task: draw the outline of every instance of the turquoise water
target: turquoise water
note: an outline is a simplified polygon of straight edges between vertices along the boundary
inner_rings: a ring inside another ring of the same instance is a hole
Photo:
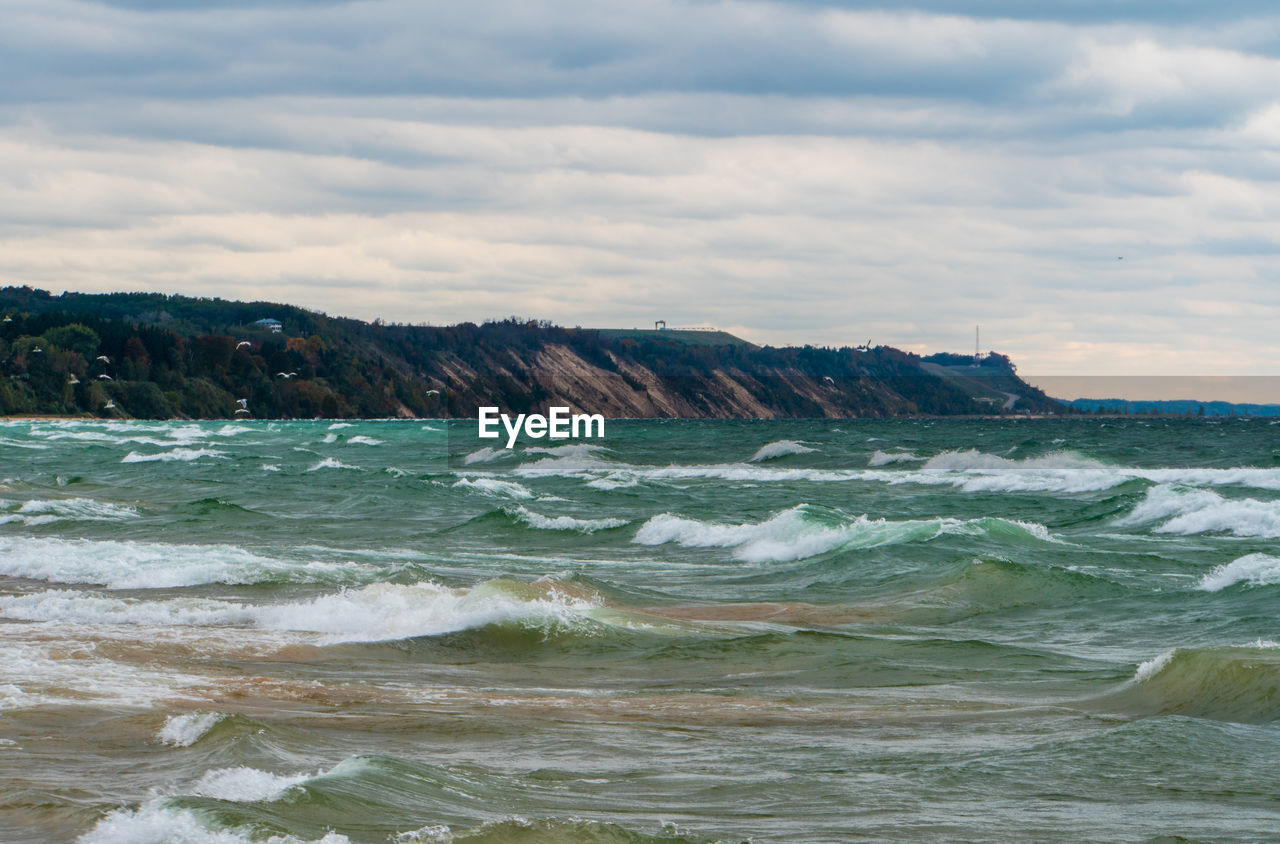
[[[445,422],[151,423],[7,422],[0,433],[0,840],[116,842],[357,841],[751,841],[1272,839],[1280,837],[1280,645],[1280,428],[1259,420],[1076,420],[609,422],[605,439],[501,451],[470,448],[450,461]]]

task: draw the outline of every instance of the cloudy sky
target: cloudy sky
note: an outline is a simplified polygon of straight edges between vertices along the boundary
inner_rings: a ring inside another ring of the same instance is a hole
[[[517,314],[583,326],[718,325],[760,343],[884,343],[918,351],[972,349],[974,324],[982,323],[983,346],[1011,353],[1024,373],[1280,375],[1280,12],[1273,0],[1208,3],[1198,0],[919,0],[911,6],[850,0],[474,0],[448,4],[410,0],[219,2],[208,0],[0,0],[0,283],[86,291],[141,290],[279,300],[358,318],[441,323]]]

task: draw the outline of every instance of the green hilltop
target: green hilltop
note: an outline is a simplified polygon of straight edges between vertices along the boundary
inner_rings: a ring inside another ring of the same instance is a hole
[[[518,318],[443,326],[387,324],[335,317],[289,305],[143,293],[60,294],[24,287],[0,288],[0,414],[61,414],[116,418],[473,417],[479,405],[497,405],[507,412],[528,412],[558,405],[614,417],[799,418],[1060,411],[1063,406],[1018,379],[1009,360],[998,355],[967,369],[948,359],[937,363],[890,347],[758,347],[722,331],[569,328]]]

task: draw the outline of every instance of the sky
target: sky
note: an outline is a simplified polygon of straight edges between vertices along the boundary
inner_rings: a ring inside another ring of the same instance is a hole
[[[911,4],[832,0],[554,0],[213,2],[209,0],[0,0],[0,283],[89,292],[137,290],[280,301],[357,318],[436,324],[518,315],[574,326],[715,325],[762,344],[884,344],[922,353],[971,350],[980,323],[983,347],[1011,355],[1023,374],[1280,376],[1280,6],[1269,0],[1209,3],[1198,0],[921,0]]]

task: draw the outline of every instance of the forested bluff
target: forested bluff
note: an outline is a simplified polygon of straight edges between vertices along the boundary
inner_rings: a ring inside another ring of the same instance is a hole
[[[992,353],[975,366],[970,356],[940,354],[924,358],[889,347],[758,347],[724,333],[570,328],[518,318],[443,326],[387,324],[331,316],[289,305],[143,293],[59,294],[26,287],[0,287],[0,415],[67,415],[106,418],[469,418],[484,404],[513,413],[543,411],[555,404],[610,417],[723,418],[829,418],[1065,412],[1064,406],[1020,380],[1009,358]]]

